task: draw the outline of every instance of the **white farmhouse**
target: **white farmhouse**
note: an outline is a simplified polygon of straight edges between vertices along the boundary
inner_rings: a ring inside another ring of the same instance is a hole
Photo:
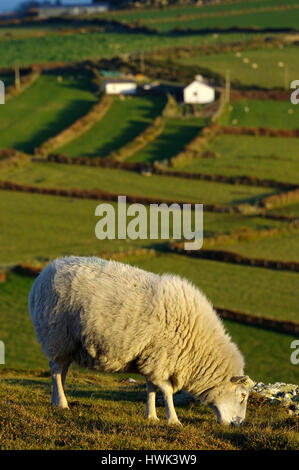
[[[192,82],[183,89],[183,99],[184,103],[188,104],[205,104],[213,102],[215,99],[215,89],[205,83],[201,75],[197,75],[194,81]]]
[[[109,79],[105,80],[103,85],[105,93],[110,94],[118,95],[119,94],[135,94],[136,92],[137,86],[134,80],[123,78],[115,78],[113,79]]]

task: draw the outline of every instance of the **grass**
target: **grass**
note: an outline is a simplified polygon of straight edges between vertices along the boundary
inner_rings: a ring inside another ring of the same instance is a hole
[[[28,262],[48,260],[61,256],[74,254],[81,255],[96,255],[103,251],[118,251],[138,246],[138,240],[134,243],[126,240],[98,240],[95,235],[95,226],[98,219],[94,216],[95,210],[100,201],[82,200],[59,197],[35,195],[1,191],[0,196],[0,223],[1,227],[0,238],[0,264],[13,265],[22,262]]]
[[[171,22],[167,21],[156,22],[151,25],[160,31],[165,33],[170,31],[177,27],[188,29],[192,29],[199,30],[209,28],[220,28],[227,29],[233,27],[252,27],[252,26],[264,29],[269,28],[291,28],[298,29],[298,22],[299,10],[296,8],[288,10],[266,11],[257,11],[249,13],[240,12],[239,14],[229,15],[218,15],[207,17],[197,17],[186,19],[177,19]]]
[[[233,125],[243,127],[267,127],[275,129],[298,129],[298,121],[299,111],[295,106],[288,102],[281,101],[261,100],[240,100],[227,106],[224,112],[218,120],[219,123],[223,125]]]
[[[6,105],[1,107],[0,112],[0,148],[15,148],[29,153],[33,152],[35,147],[39,146],[42,142],[55,135],[68,126],[75,120],[86,113],[96,101],[96,98],[91,91],[90,83],[87,77],[71,79],[71,76],[63,76],[63,83],[58,83],[56,75],[43,75],[30,87],[19,96],[9,101]]]
[[[197,403],[177,406],[177,413],[183,423],[183,427],[166,426],[164,414],[164,406],[158,406],[157,411],[161,421],[155,424],[147,423],[144,418],[145,402],[145,390],[143,381],[139,380],[134,384],[120,381],[120,376],[104,374],[84,374],[70,373],[66,388],[71,410],[62,411],[49,405],[50,383],[43,371],[8,371],[3,373],[0,388],[0,396],[2,400],[0,415],[1,428],[0,435],[2,449],[53,449],[100,450],[107,449],[125,450],[129,449],[174,450],[215,450],[224,449],[228,450],[247,449],[298,449],[298,441],[297,437],[298,425],[295,418],[289,417],[284,409],[277,407],[273,414],[273,407],[255,395],[250,396],[247,412],[247,422],[244,426],[229,428],[218,425],[212,411]]]
[[[264,137],[221,135],[212,140],[206,149],[219,155],[219,158],[199,158],[191,160],[184,165],[177,165],[174,170],[179,169],[185,171],[232,176],[244,175],[256,177],[264,179],[270,179],[297,184],[299,176],[298,145],[296,138]]]
[[[37,342],[28,311],[27,298],[34,279],[14,273],[8,273],[6,282],[0,285],[1,315],[1,339],[5,344],[5,367],[29,369],[47,367],[47,360],[41,350],[40,346]],[[297,376],[296,367],[290,363],[290,344],[294,338],[293,336],[225,320],[225,325],[234,340],[239,346],[246,359],[246,371],[254,380],[266,382],[283,381],[296,384]],[[149,262],[143,258],[131,258],[131,263],[136,264],[142,267]],[[282,298],[287,304],[287,293]],[[209,263],[204,262],[200,266],[204,268]],[[224,287],[219,286],[223,295]],[[189,278],[192,278],[192,265]],[[237,288],[242,288],[241,281]],[[207,292],[207,287],[200,286]],[[155,272],[162,271],[156,267]],[[178,268],[171,271],[178,272]],[[210,274],[207,268],[207,277]],[[232,298],[233,292],[229,291]],[[15,297],[16,288],[18,293]],[[18,341],[14,340],[17,336]]]
[[[31,263],[40,260],[49,260],[59,256],[70,255],[97,255],[103,251],[114,252],[139,247],[151,246],[154,242],[150,240],[99,240],[94,236],[94,231],[97,220],[95,216],[95,209],[101,201],[84,200],[16,192],[0,191],[0,264],[10,265],[27,262]],[[247,217],[239,215],[204,213],[204,237],[215,235],[218,231],[226,233],[235,228],[245,226],[256,229],[270,228],[283,225],[278,221],[256,217]]]
[[[231,80],[238,80],[242,85],[252,86],[256,85],[267,88],[280,87],[289,87],[289,83],[286,84],[287,72],[290,81],[299,74],[299,65],[296,59],[297,55],[297,46],[286,46],[281,48],[274,48],[244,51],[236,55],[236,53],[227,53],[208,55],[203,55],[195,54],[188,57],[184,57],[177,59],[182,63],[188,65],[199,65],[224,75],[229,70]],[[258,64],[258,68],[251,68],[254,63]],[[281,61],[285,65],[282,67],[277,66]],[[245,58],[249,59],[248,63],[242,62]],[[286,73],[286,66],[288,69]]]
[[[164,130],[160,136],[140,151],[127,160],[130,161],[141,162],[143,161],[152,162],[156,160],[163,160],[171,158],[181,151],[198,133],[203,124],[202,120],[194,118],[183,120],[185,119],[172,119],[167,120]]]
[[[122,10],[110,11],[101,15],[105,17],[120,19],[131,22],[139,20],[151,20],[155,21],[173,19],[179,20],[185,15],[197,15],[210,14],[222,12],[228,12],[229,15],[231,11],[239,11],[244,14],[246,10],[253,8],[255,9],[267,7],[282,6],[286,3],[284,0],[267,0],[263,1],[259,0],[255,0],[251,1],[242,1],[225,4],[221,4],[193,6],[172,6],[165,8],[153,9],[155,8],[138,9],[137,11],[131,10]],[[288,0],[287,5],[298,4],[297,0]]]
[[[283,214],[295,217],[298,217],[299,215],[299,205],[298,203],[296,204],[292,204],[277,208],[274,209],[270,211],[271,213],[275,214],[279,214],[279,215]]]
[[[292,234],[281,237],[274,237],[270,239],[261,239],[261,240],[237,243],[228,245],[220,245],[215,248],[222,249],[242,254],[246,256],[266,259],[270,259],[286,261],[294,261],[299,262],[299,239],[298,234]]]
[[[123,146],[133,139],[145,129],[157,115],[161,114],[162,110],[165,105],[166,98],[158,96],[159,97],[128,97],[122,99],[115,97],[112,105],[102,120],[96,123],[90,130],[68,144],[56,150],[56,153],[62,153],[72,157],[81,156],[105,156]]]
[[[124,194],[145,195],[157,198],[166,198],[174,202],[181,200],[207,204],[208,203],[235,204],[247,202],[255,202],[261,197],[274,192],[271,188],[262,188],[253,186],[237,185],[191,180],[187,181],[181,178],[156,175],[148,176],[124,170],[87,167],[76,165],[70,165],[50,163],[39,163],[35,162],[18,169],[8,169],[0,172],[0,180],[11,180],[25,184],[32,184],[39,186],[65,188],[73,188],[100,189],[118,194]]]
[[[187,37],[183,36],[167,35],[162,38],[158,35],[154,35],[139,33],[122,33],[96,32],[96,33],[61,35],[51,35],[37,38],[17,39],[12,39],[0,41],[0,67],[13,67],[16,61],[21,65],[29,65],[37,63],[44,63],[56,61],[67,62],[80,61],[88,59],[95,59],[105,57],[109,58],[118,55],[141,51],[152,51],[158,49],[188,45],[199,45],[205,43],[211,43],[215,44],[225,42],[231,42],[237,40],[248,40],[252,38],[253,34],[224,34],[217,38],[200,36],[196,34],[192,34]]]

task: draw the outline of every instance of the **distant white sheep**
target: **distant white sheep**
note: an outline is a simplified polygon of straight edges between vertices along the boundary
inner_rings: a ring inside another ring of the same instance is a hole
[[[32,321],[39,341],[45,354],[50,360],[52,383],[51,403],[62,408],[69,407],[63,389],[69,365],[74,361],[80,365],[108,372],[135,371],[143,375],[147,382],[147,395],[146,418],[157,420],[155,401],[157,387],[163,392],[166,405],[166,415],[169,424],[180,424],[173,403],[173,393],[183,389],[190,393],[214,410],[219,423],[238,424],[244,421],[249,388],[245,385],[248,377],[243,375],[244,360],[236,345],[232,342],[212,306],[204,295],[188,281],[177,276],[169,274],[158,275],[119,262],[103,260],[99,258],[70,257],[55,260],[44,269],[35,281],[29,295],[29,308]]]

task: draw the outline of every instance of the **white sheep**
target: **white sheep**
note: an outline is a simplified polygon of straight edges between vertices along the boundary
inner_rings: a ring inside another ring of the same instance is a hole
[[[108,372],[134,371],[143,375],[147,382],[147,395],[146,418],[157,420],[155,401],[157,387],[162,391],[165,399],[167,420],[169,424],[180,424],[173,403],[173,393],[183,389],[190,393],[214,410],[219,423],[230,424],[239,424],[244,421],[249,390],[246,384],[248,377],[243,375],[244,360],[236,345],[231,341],[214,309],[205,296],[187,280],[171,274],[157,275],[129,265],[113,261],[107,261],[94,257],[69,257],[54,260],[42,271],[35,281],[29,295],[29,310],[36,333],[45,355],[49,358],[52,378],[52,392],[51,403],[62,408],[69,407],[63,389],[69,365],[74,361],[80,365]]]

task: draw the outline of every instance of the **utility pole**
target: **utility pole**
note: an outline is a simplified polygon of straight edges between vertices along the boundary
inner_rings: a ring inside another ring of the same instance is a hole
[[[289,68],[286,64],[284,71],[284,81],[285,89],[288,89],[289,87]]]
[[[230,79],[230,71],[228,70],[226,70],[225,79],[225,102],[228,103],[230,102],[230,90],[231,86]]]
[[[141,51],[140,56],[140,71],[143,75],[144,73],[144,68],[145,70],[144,63],[144,53],[145,52]]]
[[[20,70],[18,62],[15,62],[15,88],[18,90],[20,90],[21,85],[20,78]]]

